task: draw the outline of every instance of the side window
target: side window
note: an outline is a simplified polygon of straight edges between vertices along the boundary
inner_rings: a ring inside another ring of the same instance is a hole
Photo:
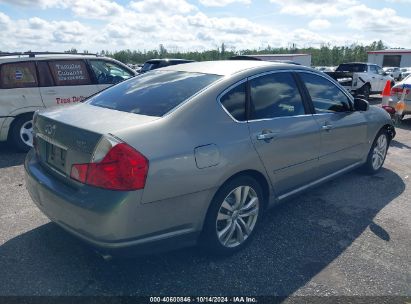
[[[250,80],[251,106],[251,119],[259,119],[280,117],[289,116],[303,115],[305,112],[303,101],[295,82],[291,74],[281,72],[263,76]]]
[[[377,74],[382,75],[384,74],[384,71],[381,67],[377,66],[376,65],[377,73]]]
[[[89,60],[93,71],[99,84],[115,84],[127,79],[134,75],[122,67],[111,62],[102,60]]]
[[[39,79],[39,85],[42,87],[47,87],[54,86],[54,82],[49,67],[48,62],[44,61],[38,61],[37,64]]]
[[[16,63],[7,63],[1,65],[0,74],[0,87],[4,89],[19,88],[34,87],[38,87],[38,82],[36,73],[35,62],[18,62]]]
[[[59,60],[57,61],[50,61],[49,65],[54,81],[57,86],[87,85],[91,84],[90,78],[87,69],[85,62],[81,60]]]
[[[376,74],[378,74],[378,71],[376,66],[372,65],[370,67],[370,72]]]
[[[320,76],[312,74],[306,73],[300,73],[301,78],[305,84],[306,87],[311,97],[316,113],[322,113],[345,112],[352,110],[351,103],[350,99],[334,84],[330,81]]]
[[[246,99],[246,83],[242,83],[229,91],[223,95],[220,99],[220,101],[225,109],[238,121],[245,121],[246,119],[245,105]]]

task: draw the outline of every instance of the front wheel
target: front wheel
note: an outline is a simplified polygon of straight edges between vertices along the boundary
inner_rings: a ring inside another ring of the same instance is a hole
[[[255,179],[247,176],[243,176],[235,179],[222,186],[212,200],[204,225],[202,243],[209,252],[219,255],[229,255],[239,250],[248,244],[253,236],[262,214],[263,204],[263,196],[261,187]]]
[[[361,95],[363,95],[364,99],[368,100],[370,96],[371,90],[371,88],[369,84],[365,84],[362,88],[361,91]]]
[[[367,158],[367,162],[363,165],[366,173],[373,174],[377,173],[382,167],[384,163],[387,154],[389,143],[389,137],[387,131],[383,128],[376,137],[370,150]]]

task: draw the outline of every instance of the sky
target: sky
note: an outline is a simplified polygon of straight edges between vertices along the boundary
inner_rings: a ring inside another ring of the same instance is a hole
[[[411,48],[411,0],[242,0],[51,0],[0,0],[0,51],[62,51],[74,48],[80,51],[99,52],[103,50],[116,51],[126,49],[145,51],[158,48],[161,43],[169,51],[198,51],[215,49],[224,43],[227,49],[236,50],[265,48],[268,44],[272,47],[288,47],[295,43],[297,47],[319,47],[325,44],[343,46],[355,43],[365,45],[378,40],[393,48]]]

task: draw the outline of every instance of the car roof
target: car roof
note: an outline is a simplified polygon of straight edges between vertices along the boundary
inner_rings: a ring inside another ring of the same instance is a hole
[[[12,62],[29,61],[53,60],[63,60],[84,59],[98,59],[113,60],[113,58],[102,56],[88,55],[84,55],[69,54],[65,55],[44,55],[33,57],[29,57],[26,55],[18,56],[20,55],[14,55],[2,57],[0,57],[0,63]]]
[[[268,67],[281,69],[285,68],[294,69],[300,68],[302,67],[291,64],[275,62],[262,61],[246,60],[225,60],[223,61],[208,61],[187,63],[183,65],[177,65],[165,67],[157,70],[179,71],[186,72],[209,74],[212,74],[224,76],[235,74],[243,71],[252,69]]]
[[[162,62],[166,61],[166,62],[170,61],[175,62],[194,62],[194,60],[182,59],[166,58],[162,58],[164,59],[152,59],[145,61],[149,63],[154,62]]]

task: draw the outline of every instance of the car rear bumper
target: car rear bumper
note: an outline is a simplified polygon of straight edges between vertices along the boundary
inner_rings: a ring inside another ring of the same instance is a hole
[[[121,251],[123,249],[135,248],[142,252],[171,249],[194,244],[201,230],[203,222],[208,206],[209,190],[166,200],[145,204],[141,204],[142,191],[134,191],[130,192],[106,190],[88,186],[74,187],[57,178],[40,164],[33,150],[31,150],[26,157],[25,166],[26,187],[33,201],[47,217],[67,231],[103,252]]]

